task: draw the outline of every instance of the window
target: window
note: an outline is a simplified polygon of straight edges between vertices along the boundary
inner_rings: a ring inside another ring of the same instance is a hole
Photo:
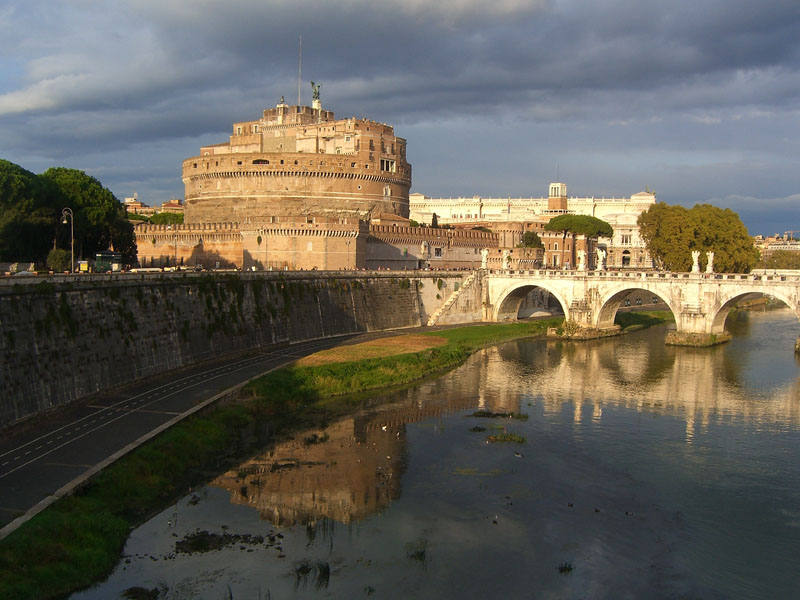
[[[259,125],[255,124],[253,126],[253,133],[258,133],[259,131]]]
[[[381,159],[381,170],[394,173],[396,170],[396,161],[387,159]]]
[[[442,248],[436,247],[438,248],[434,248],[434,256],[437,257],[441,257],[442,255]]]
[[[374,142],[371,138],[369,141],[369,150],[374,151],[375,148],[374,143]]]
[[[629,234],[625,235],[621,235],[621,244],[624,245],[630,245],[631,243],[631,237],[633,237]]]
[[[238,135],[242,135],[242,128],[241,126],[237,126],[236,130],[236,134]]]

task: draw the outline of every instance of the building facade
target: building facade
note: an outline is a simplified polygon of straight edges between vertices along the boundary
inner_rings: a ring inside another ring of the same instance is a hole
[[[646,191],[619,198],[568,197],[566,184],[558,182],[549,184],[548,197],[532,198],[485,198],[478,196],[470,198],[431,198],[419,193],[410,194],[410,218],[421,223],[431,223],[434,213],[439,224],[461,227],[485,227],[499,233],[501,246],[510,248],[516,246],[525,230],[535,230],[545,244],[547,266],[575,266],[577,259],[574,251],[582,249],[592,254],[597,250],[575,241],[558,240],[542,228],[550,219],[561,214],[575,214],[592,216],[608,222],[614,230],[612,239],[600,238],[597,245],[606,252],[606,266],[613,268],[649,268],[652,263],[638,229],[637,220],[639,215],[655,203],[655,193]],[[566,250],[565,243],[569,245],[571,254],[568,260],[560,255]],[[522,224],[520,228],[511,225]]]

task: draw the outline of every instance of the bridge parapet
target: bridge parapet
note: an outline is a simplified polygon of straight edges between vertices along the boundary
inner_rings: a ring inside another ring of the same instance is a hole
[[[718,273],[708,274],[704,273],[674,272],[645,270],[641,271],[588,271],[547,269],[525,270],[515,270],[487,269],[485,274],[490,275],[521,278],[530,277],[586,279],[604,279],[617,280],[638,279],[704,281],[742,281],[765,282],[789,282],[800,283],[800,272],[796,275],[750,273],[752,274]]]

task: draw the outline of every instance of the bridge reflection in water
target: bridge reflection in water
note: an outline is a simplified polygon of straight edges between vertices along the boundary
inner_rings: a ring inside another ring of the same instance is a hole
[[[571,409],[576,426],[602,425],[605,409],[622,408],[677,417],[686,422],[686,444],[711,424],[733,420],[766,428],[800,427],[800,382],[793,375],[778,384],[766,374],[760,381],[752,381],[751,372],[765,374],[747,338],[747,322],[732,327],[743,335],[736,344],[710,349],[668,347],[663,344],[663,327],[618,338],[588,342],[518,341],[482,350],[456,371],[439,379],[392,394],[386,404],[318,430],[302,432],[249,460],[210,483],[230,491],[232,502],[256,507],[263,518],[278,525],[313,524],[327,518],[347,524],[381,512],[400,496],[407,455],[407,424],[455,412],[480,409],[496,412],[560,412]],[[796,323],[794,313],[786,309],[773,325],[778,336],[793,337]],[[782,340],[766,337],[767,344],[774,342],[776,356],[786,359]],[[762,360],[772,360],[761,347]]]

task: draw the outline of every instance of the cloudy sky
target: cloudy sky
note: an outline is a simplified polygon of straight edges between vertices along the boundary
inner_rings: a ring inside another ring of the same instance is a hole
[[[798,0],[435,0],[6,0],[0,7],[0,157],[38,173],[53,165],[77,168],[97,177],[120,198],[136,193],[149,205],[182,195],[181,160],[197,154],[201,144],[225,142],[234,121],[255,119],[282,96],[296,102],[298,39],[302,35],[303,59],[302,103],[310,104],[310,79],[322,83],[322,104],[340,117],[359,116],[393,124],[398,135],[407,138],[415,191],[434,196],[543,196],[550,181],[566,181],[570,195],[627,196],[648,187],[667,203],[688,205],[705,202],[737,210],[752,234],[800,229],[800,11]]]

